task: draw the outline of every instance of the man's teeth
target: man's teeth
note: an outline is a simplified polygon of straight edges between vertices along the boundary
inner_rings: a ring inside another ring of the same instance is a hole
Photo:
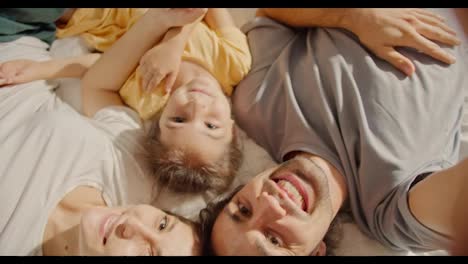
[[[297,202],[298,200],[301,208],[303,206],[304,200],[302,196],[299,191],[295,188],[296,187],[289,182],[290,181],[280,180],[278,183],[279,187],[280,186],[287,191],[288,195],[294,197],[293,200]]]

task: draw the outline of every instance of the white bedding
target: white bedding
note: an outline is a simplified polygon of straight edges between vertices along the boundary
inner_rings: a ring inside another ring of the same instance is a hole
[[[353,222],[350,220],[344,224],[344,237],[338,250],[338,255],[370,255],[374,256],[379,255],[417,255],[410,252],[395,252],[387,249],[377,242],[369,238],[361,233]],[[245,158],[235,185],[240,182],[244,182],[251,176],[256,174],[266,168],[270,167],[274,162],[267,153],[250,139],[242,132],[238,132],[243,141],[244,151]],[[165,208],[173,208],[174,205],[178,205],[176,212],[193,217],[197,215],[190,213],[198,211],[204,204],[203,197],[183,196],[175,196],[163,191],[157,198],[158,206]],[[74,37],[55,41],[51,48],[51,53],[53,57],[63,57],[74,56],[91,52],[80,38]],[[61,79],[57,92],[62,99],[81,112],[81,97],[80,95],[79,80],[75,79]],[[248,19],[254,15],[256,9],[239,9],[231,10],[237,25],[242,25]],[[436,251],[431,253],[419,254],[420,255],[446,255],[445,251]]]

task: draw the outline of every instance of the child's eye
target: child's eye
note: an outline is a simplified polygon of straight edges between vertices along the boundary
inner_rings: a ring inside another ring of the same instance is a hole
[[[210,123],[206,123],[206,126],[210,129],[217,129],[218,127],[217,126]]]
[[[182,123],[186,120],[182,117],[174,117],[170,119],[173,120],[171,121],[178,123]]]

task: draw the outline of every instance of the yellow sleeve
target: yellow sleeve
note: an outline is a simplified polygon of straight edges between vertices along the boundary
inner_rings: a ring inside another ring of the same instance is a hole
[[[64,27],[58,28],[56,34],[57,38],[63,38],[77,35],[81,35],[84,40],[93,48],[102,52],[106,50],[115,42],[146,12],[147,8],[78,8]]]
[[[206,69],[219,81],[225,92],[229,97],[232,93],[233,87],[243,79],[250,69],[251,65],[251,56],[246,37],[239,29],[233,27],[225,28],[217,32],[213,31],[204,23],[199,23],[195,28],[186,45],[182,59],[192,61],[202,66]],[[138,68],[128,79],[121,89],[120,94],[123,101],[129,106],[138,112],[141,118],[145,120],[149,119],[156,113],[163,108],[168,99],[169,95],[164,92],[164,82],[158,85],[151,94],[142,92],[141,83],[141,79]]]
[[[164,81],[156,88],[150,93],[144,92],[141,86],[141,76],[139,73],[139,68],[137,68],[131,75],[127,80],[119,91],[122,100],[130,107],[137,111],[140,116],[143,120],[147,120],[154,116],[157,112],[163,108],[169,97],[169,93],[168,95],[163,88],[164,86]]]
[[[194,30],[186,45],[185,50],[183,55],[183,59],[192,61],[201,65],[211,72],[215,78],[219,81],[223,88],[225,93],[229,96],[232,94],[233,88],[246,76],[250,69],[252,61],[246,35],[241,32],[237,27],[227,27],[217,31],[213,31],[202,21]]]
[[[251,66],[251,56],[246,37],[237,27],[229,27],[216,31],[212,30],[202,21],[195,28],[186,45],[182,59],[192,61],[204,67],[219,81],[225,93],[230,96],[234,87],[246,76]],[[119,38],[146,12],[146,8],[78,8],[65,27],[57,29],[57,37],[62,38],[81,34],[88,44],[99,51],[105,51]],[[165,105],[169,95],[165,93],[162,83],[150,94],[142,92],[140,77],[138,68],[127,80],[119,92],[122,99],[127,105],[137,111],[142,119],[149,119]]]

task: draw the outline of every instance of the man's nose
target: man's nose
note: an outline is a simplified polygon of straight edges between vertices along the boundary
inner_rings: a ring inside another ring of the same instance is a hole
[[[257,208],[254,212],[255,217],[254,222],[257,225],[262,226],[271,222],[277,221],[286,215],[286,212],[281,206],[276,198],[266,192],[262,192],[257,200]]]

